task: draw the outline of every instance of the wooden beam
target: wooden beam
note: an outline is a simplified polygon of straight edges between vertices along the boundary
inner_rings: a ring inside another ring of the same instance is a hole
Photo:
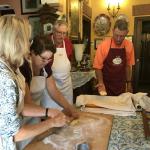
[[[140,5],[133,5],[132,10],[132,15],[135,16],[146,15],[150,15],[150,4],[144,4]]]

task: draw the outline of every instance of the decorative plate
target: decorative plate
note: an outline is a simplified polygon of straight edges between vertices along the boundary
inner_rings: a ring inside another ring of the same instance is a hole
[[[129,21],[129,19],[127,15],[123,14],[119,14],[116,19],[119,20],[119,19],[123,19],[127,21],[128,23]]]
[[[101,14],[97,16],[94,21],[94,32],[99,36],[101,36],[107,34],[109,31],[111,26],[111,22],[109,16],[104,14]]]

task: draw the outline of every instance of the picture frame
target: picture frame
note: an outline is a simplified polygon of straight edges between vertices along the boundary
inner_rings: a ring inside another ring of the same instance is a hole
[[[67,22],[69,25],[70,26],[69,35],[70,36],[72,40],[78,40],[79,36],[79,33],[81,33],[81,10],[80,12],[81,8],[81,2],[78,0],[66,0],[66,4],[67,4],[66,8],[67,12]]]
[[[102,38],[95,38],[94,41],[94,49],[96,50],[98,45],[106,38],[104,37],[100,37]]]
[[[41,29],[40,18],[39,16],[29,16],[28,18],[30,23],[32,27],[31,39],[35,38],[33,37],[41,33]]]
[[[37,13],[37,12],[42,5],[41,4],[41,0],[20,0],[21,6],[21,14],[30,14]]]
[[[53,25],[52,23],[45,23],[47,24],[43,24],[43,26],[44,34],[48,34],[52,33]]]

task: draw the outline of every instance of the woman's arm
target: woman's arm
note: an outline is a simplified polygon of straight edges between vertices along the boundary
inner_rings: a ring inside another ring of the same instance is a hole
[[[40,106],[36,105],[32,99],[29,89],[27,82],[26,84],[26,88],[24,104],[24,108],[22,112],[22,115],[25,116],[37,117],[41,117],[46,115],[46,108],[44,108]],[[48,116],[53,118],[54,117],[61,113],[62,113],[62,112],[56,109],[54,109],[50,108],[48,111]]]
[[[43,132],[53,127],[61,127],[65,125],[66,125],[67,119],[67,117],[62,113],[60,113],[56,116],[51,119],[51,118],[38,124],[31,125],[27,125],[21,126],[21,118],[18,113],[17,109],[19,106],[17,105],[19,96],[17,91],[18,89],[16,83],[13,79],[7,78],[7,75],[1,75],[0,73],[1,89],[0,87],[1,103],[0,108],[1,112],[0,117],[0,133],[1,137],[14,137],[15,142],[16,141],[20,141],[38,135]]]
[[[74,107],[71,105],[69,103],[61,93],[56,86],[55,82],[52,76],[51,76],[47,78],[46,84],[48,91],[48,92],[50,95],[55,101],[57,103],[64,108],[64,112],[65,111],[67,115],[74,117],[78,117],[77,113]]]
[[[44,132],[49,129],[53,128],[54,127],[61,127],[65,125],[67,121],[67,119],[65,115],[60,111],[56,109],[49,109],[48,112],[48,116],[53,118],[50,118],[44,121],[37,124],[31,125],[27,125],[27,124],[22,126],[17,134],[15,134],[14,139],[15,141],[19,141],[36,136]],[[22,114],[25,116],[30,116],[34,117],[41,116],[45,116],[46,114],[46,109],[42,107],[35,104],[34,103],[30,94],[29,88],[27,83],[26,85],[25,103],[25,105]]]
[[[37,124],[29,125],[23,125],[15,135],[14,137],[14,141],[20,141],[36,136],[54,127],[61,127],[65,125],[66,125],[67,121],[67,119],[65,115],[61,114],[60,114],[55,117],[51,119],[51,118],[48,119]]]

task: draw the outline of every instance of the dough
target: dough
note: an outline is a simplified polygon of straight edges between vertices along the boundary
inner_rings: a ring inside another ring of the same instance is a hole
[[[101,91],[99,92],[101,96],[106,96],[107,94],[107,92],[105,91]]]
[[[72,126],[78,125],[79,123],[79,119],[77,119],[73,120],[70,124]]]

